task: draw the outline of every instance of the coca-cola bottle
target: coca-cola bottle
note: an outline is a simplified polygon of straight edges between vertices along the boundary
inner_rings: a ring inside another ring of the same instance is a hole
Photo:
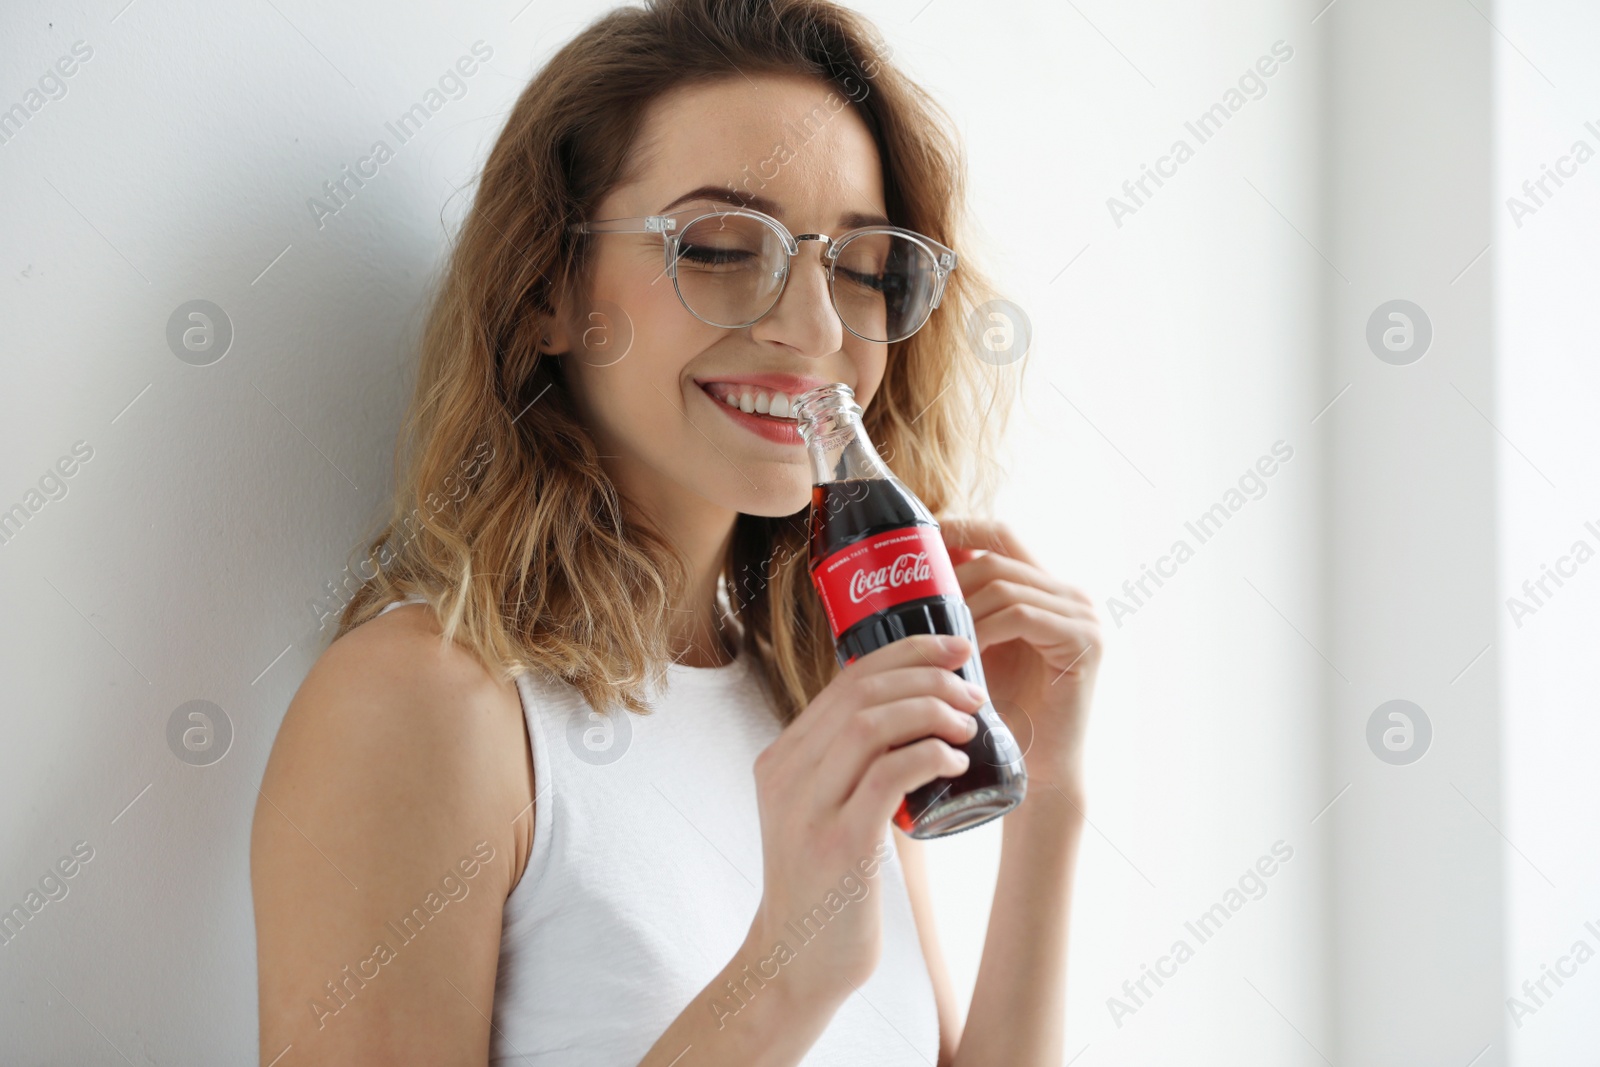
[[[958,634],[972,642],[973,654],[957,674],[986,689],[971,613],[959,588],[938,524],[922,501],[892,474],[865,433],[852,389],[841,382],[803,392],[794,402],[794,411],[810,454],[814,484],[809,526],[809,562],[812,579],[827,615],[841,666],[896,640],[918,633]],[[922,839],[946,836],[1004,815],[1024,799],[1028,778],[1019,745],[990,702],[977,711],[978,733],[961,748],[969,756],[969,768],[957,778],[939,777],[907,794],[893,820],[910,837]]]

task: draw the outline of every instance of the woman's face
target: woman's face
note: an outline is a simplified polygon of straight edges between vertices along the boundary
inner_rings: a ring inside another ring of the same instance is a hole
[[[666,274],[661,235],[614,233],[590,236],[593,278],[588,307],[565,308],[547,350],[561,354],[576,400],[613,477],[625,495],[659,514],[706,508],[771,516],[792,514],[809,503],[812,482],[806,449],[792,422],[738,416],[720,395],[749,393],[753,403],[766,408],[780,391],[790,400],[811,386],[836,381],[849,385],[864,408],[883,379],[887,345],[865,341],[844,329],[829,298],[822,242],[801,242],[786,287],[772,312],[751,326],[729,330],[700,321],[681,304]],[[777,217],[791,232],[835,235],[885,214],[879,154],[865,125],[841,93],[811,77],[766,75],[681,88],[654,102],[636,147],[638,180],[615,189],[591,215],[592,219],[638,217],[702,205],[712,209],[743,203]],[[680,203],[679,199],[703,188],[715,191]]]

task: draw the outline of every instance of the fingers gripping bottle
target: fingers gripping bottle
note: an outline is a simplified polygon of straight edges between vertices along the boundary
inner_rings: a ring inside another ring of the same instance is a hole
[[[795,414],[809,450],[814,483],[809,525],[809,562],[812,579],[827,615],[841,666],[898,639],[921,633],[958,634],[973,642],[973,655],[957,673],[968,681],[986,688],[972,617],[961,592],[938,524],[922,501],[892,474],[863,430],[860,410],[848,385],[836,383],[815,388],[795,398]],[[922,839],[945,836],[999,818],[1021,802],[1026,792],[1027,775],[1019,745],[990,702],[977,711],[978,733],[961,748],[969,756],[969,768],[956,778],[939,777],[907,794],[893,820],[910,837]]]

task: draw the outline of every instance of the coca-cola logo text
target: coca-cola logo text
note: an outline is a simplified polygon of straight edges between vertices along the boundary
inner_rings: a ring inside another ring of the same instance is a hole
[[[892,564],[872,570],[858,569],[851,578],[847,589],[852,602],[858,604],[867,598],[881,593],[886,589],[895,588],[912,583],[929,581],[931,577],[931,569],[926,552],[916,553],[905,553],[896,558]]]

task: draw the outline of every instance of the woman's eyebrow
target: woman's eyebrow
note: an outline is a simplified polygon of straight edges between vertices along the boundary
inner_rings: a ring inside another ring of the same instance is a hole
[[[782,219],[782,209],[776,202],[758,195],[740,196],[730,188],[722,186],[706,185],[695,189],[679,197],[661,209],[657,214],[663,214],[684,203],[697,200],[708,200],[740,207],[746,207]],[[846,229],[878,225],[890,225],[890,219],[878,213],[846,212],[840,216],[840,226]]]

